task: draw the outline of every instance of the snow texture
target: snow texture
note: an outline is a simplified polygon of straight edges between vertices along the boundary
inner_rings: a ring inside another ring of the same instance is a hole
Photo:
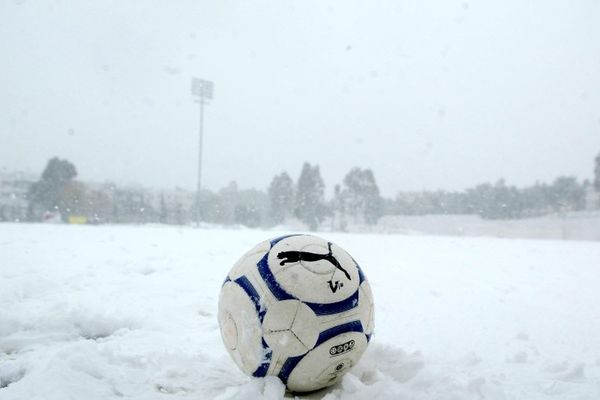
[[[84,226],[1,224],[0,235],[0,399],[213,399],[270,399],[293,398],[277,378],[257,379],[244,376],[230,359],[222,343],[216,318],[218,294],[224,277],[235,261],[259,241],[285,233],[270,231],[180,228],[159,226]],[[336,386],[298,398],[335,400],[340,399],[600,399],[600,243],[422,236],[322,234],[349,251],[365,270],[373,289],[376,311],[375,334],[362,360]]]

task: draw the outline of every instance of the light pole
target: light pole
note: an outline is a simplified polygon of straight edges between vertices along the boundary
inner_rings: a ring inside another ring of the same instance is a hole
[[[211,100],[213,97],[213,82],[207,80],[196,78],[192,78],[191,87],[191,92],[195,99],[194,101],[200,104],[199,142],[198,157],[197,185],[196,189],[195,204],[195,210],[194,210],[196,226],[199,226],[200,214],[200,200],[202,165],[203,124],[204,114],[204,105],[207,104],[207,100]]]

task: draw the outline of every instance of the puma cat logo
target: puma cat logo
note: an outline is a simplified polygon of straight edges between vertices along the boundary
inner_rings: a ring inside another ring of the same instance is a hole
[[[343,272],[348,280],[351,280],[350,274],[344,269],[333,255],[331,249],[332,243],[328,241],[328,246],[329,252],[326,254],[322,254],[300,251],[282,251],[276,256],[281,260],[280,265],[282,266],[288,263],[293,263],[302,261],[311,262],[315,262],[320,260],[324,260],[328,261],[338,269]],[[338,281],[336,281],[335,289],[330,280],[330,288],[334,293],[338,287],[337,285]]]

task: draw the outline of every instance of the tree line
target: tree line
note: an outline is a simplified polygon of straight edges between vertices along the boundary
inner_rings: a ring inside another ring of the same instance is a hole
[[[141,188],[121,187],[111,184],[98,188],[91,188],[76,179],[77,169],[70,161],[52,157],[47,164],[39,180],[31,185],[27,195],[27,221],[38,221],[46,219],[50,216],[58,216],[66,223],[74,217],[84,216],[89,223],[159,223],[188,224],[193,222],[196,205],[198,200],[200,221],[219,224],[238,224],[250,227],[271,226],[283,223],[287,218],[294,217],[306,224],[309,229],[314,230],[328,217],[341,229],[345,228],[346,220],[374,224],[382,214],[383,205],[373,172],[368,169],[352,168],[341,183],[336,185],[334,200],[327,201],[325,197],[325,185],[318,166],[305,163],[296,182],[285,172],[275,175],[266,191],[254,189],[240,189],[234,181],[217,192],[202,190],[197,198],[193,192],[181,190],[179,195],[167,191],[157,194]]]
[[[215,193],[204,189],[199,196],[186,190],[153,192],[141,188],[121,187],[111,184],[93,188],[76,180],[77,170],[70,161],[54,158],[49,161],[39,180],[32,184],[27,194],[27,220],[38,221],[48,214],[57,214],[66,222],[73,216],[85,216],[89,222],[189,224],[193,222],[197,201],[201,221],[218,224],[236,224],[253,227],[278,225],[293,217],[302,222],[311,230],[315,230],[327,220],[332,229],[344,231],[351,225],[360,224],[374,225],[382,215],[467,214],[476,214],[487,219],[512,219],[538,216],[550,213],[576,211],[585,208],[586,189],[593,187],[600,193],[600,153],[595,161],[593,182],[579,182],[575,177],[559,177],[549,184],[541,182],[522,188],[509,185],[502,179],[494,183],[484,183],[462,191],[438,191],[400,192],[394,199],[382,198],[372,169],[355,167],[350,169],[341,182],[334,186],[333,196],[327,199],[319,165],[305,162],[296,181],[284,170],[273,177],[267,190],[240,189],[234,181]]]
[[[383,201],[373,173],[370,169],[352,168],[345,176],[340,184],[335,185],[333,199],[325,201],[325,185],[320,173],[319,165],[304,164],[296,184],[285,171],[274,177],[268,189],[273,219],[277,223],[283,222],[287,217],[294,216],[307,225],[311,230],[315,230],[328,216],[331,220],[334,228],[344,230],[349,219],[356,223],[375,224],[383,214]]]
[[[234,181],[217,193],[205,191],[201,194],[200,212],[203,221],[218,223],[237,223],[252,227],[282,224],[287,218],[296,218],[304,223],[311,230],[316,230],[328,217],[336,228],[343,229],[346,218],[350,218],[355,222],[376,223],[383,211],[383,204],[373,172],[368,169],[353,168],[345,175],[343,182],[335,186],[336,194],[332,200],[326,200],[324,183],[319,166],[305,162],[296,183],[289,174],[284,171],[274,176],[266,192],[254,189],[239,190]]]
[[[476,214],[486,219],[515,219],[541,216],[547,214],[583,210],[586,206],[586,190],[590,183],[585,181],[580,183],[575,177],[559,177],[549,184],[539,182],[524,188],[508,185],[501,179],[494,184],[484,183],[460,192],[436,191],[427,191],[416,193],[401,193],[392,201],[388,201],[386,205],[386,213],[391,214],[414,215],[437,214]]]

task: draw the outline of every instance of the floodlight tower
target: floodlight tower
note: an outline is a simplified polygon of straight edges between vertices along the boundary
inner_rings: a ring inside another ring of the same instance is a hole
[[[199,142],[198,157],[197,185],[196,189],[195,204],[194,210],[196,226],[199,226],[200,212],[200,193],[201,189],[202,159],[203,129],[204,109],[204,105],[209,103],[206,101],[213,99],[213,82],[207,80],[196,78],[192,78],[191,87],[191,92],[194,97],[194,101],[200,104]]]

